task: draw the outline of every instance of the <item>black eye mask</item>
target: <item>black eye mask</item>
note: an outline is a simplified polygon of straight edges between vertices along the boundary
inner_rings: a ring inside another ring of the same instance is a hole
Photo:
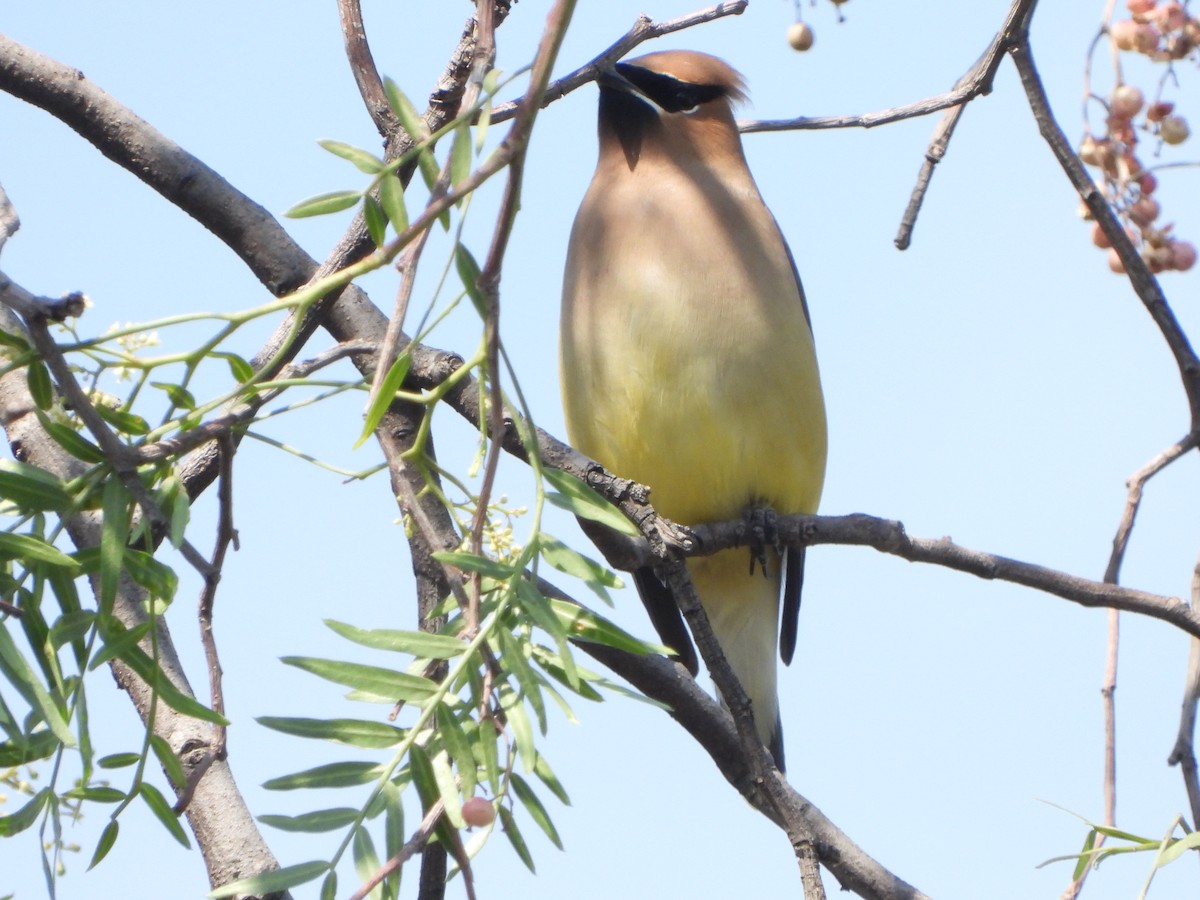
[[[618,63],[615,67],[619,74],[633,84],[663,110],[672,113],[692,111],[701,104],[726,95],[726,90],[723,86],[696,84],[685,82],[670,76],[627,63]]]

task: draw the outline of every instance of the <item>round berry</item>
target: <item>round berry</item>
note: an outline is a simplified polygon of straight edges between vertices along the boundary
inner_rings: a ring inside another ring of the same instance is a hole
[[[1127,0],[1127,6],[1131,13],[1135,15],[1143,15],[1153,10],[1156,4],[1156,0]]]
[[[1160,136],[1165,143],[1172,145],[1177,145],[1186,141],[1190,134],[1190,129],[1185,118],[1177,115],[1168,115],[1160,122]]]
[[[489,801],[482,797],[474,796],[465,801],[462,806],[463,818],[467,825],[474,827],[479,827],[491,824],[495,817],[495,809]]]
[[[1192,268],[1197,260],[1197,249],[1192,243],[1172,240],[1168,245],[1171,253],[1171,268],[1181,271],[1186,271]]]
[[[795,50],[801,52],[809,50],[813,46],[814,40],[814,34],[812,30],[806,23],[800,22],[795,22],[789,28],[787,32],[787,39],[790,46]]]
[[[1112,113],[1127,119],[1131,118],[1141,111],[1144,104],[1144,97],[1142,91],[1133,85],[1122,84],[1117,86],[1113,92],[1110,103]]]
[[[1154,221],[1158,216],[1161,210],[1160,205],[1152,196],[1143,195],[1132,204],[1129,210],[1129,216],[1137,225],[1145,226]]]
[[[1122,274],[1126,271],[1124,265],[1117,252],[1114,248],[1107,251],[1107,262],[1110,269],[1113,273]]]

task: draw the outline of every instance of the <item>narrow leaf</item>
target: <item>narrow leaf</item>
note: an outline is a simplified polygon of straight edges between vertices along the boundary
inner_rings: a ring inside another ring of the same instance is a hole
[[[115,819],[108,822],[101,834],[88,868],[89,871],[102,861],[114,845],[119,833],[119,822]]]
[[[502,563],[464,551],[438,551],[433,554],[435,559],[446,564],[454,566],[466,572],[476,572],[499,581],[506,581],[518,572],[513,566]]]
[[[14,688],[45,722],[58,741],[67,746],[76,746],[76,741],[59,707],[18,649],[5,624],[0,621],[0,669]]]
[[[190,849],[190,842],[175,812],[160,791],[151,784],[144,782],[139,786],[139,793],[147,805],[172,836],[184,847]]]
[[[190,391],[180,385],[163,382],[151,382],[150,385],[165,392],[172,405],[177,408],[189,411],[195,409],[196,401]]]
[[[24,510],[63,512],[72,505],[72,498],[61,480],[48,471],[35,466],[13,460],[0,460],[0,498],[13,502]]]
[[[320,140],[316,143],[324,149],[337,156],[351,162],[361,171],[367,174],[376,174],[384,168],[384,162],[368,151],[343,142],[332,140]]]
[[[572,639],[599,643],[639,655],[654,653],[670,655],[672,651],[666,647],[645,642],[631,635],[592,611],[563,600],[550,599],[549,603]]]
[[[464,288],[480,316],[486,316],[487,312],[485,300],[479,286],[479,281],[482,273],[478,264],[471,253],[462,243],[455,245],[455,264]]]
[[[0,837],[11,837],[27,829],[34,824],[52,793],[49,788],[44,788],[36,793],[25,805],[15,812],[7,816],[0,816]]]
[[[528,783],[515,772],[511,777],[511,785],[517,797],[525,807],[530,816],[559,850],[563,849],[561,839],[545,808]]]
[[[363,206],[364,220],[369,234],[376,247],[382,246],[386,242],[387,217],[378,200],[368,194],[363,197]]]
[[[105,455],[96,445],[67,425],[53,421],[43,413],[39,411],[38,418],[42,427],[51,438],[70,454],[85,463],[94,464],[105,461]]]
[[[264,824],[284,831],[310,833],[323,833],[343,828],[357,820],[359,812],[351,808],[331,808],[324,810],[316,811],[296,816],[274,815],[261,815],[256,818]]]
[[[498,812],[502,825],[502,829],[514,850],[524,864],[532,873],[536,874],[536,869],[531,855],[518,827],[510,811],[504,804],[498,806]]]
[[[355,663],[304,657],[284,657],[281,662],[302,669],[327,680],[350,687],[386,702],[401,700],[418,702],[428,699],[437,689],[437,685],[429,679],[374,666]]]
[[[466,122],[461,122],[454,128],[450,168],[452,186],[457,188],[470,174],[472,159],[472,142],[470,128]]]
[[[466,644],[458,638],[447,636],[414,631],[379,629],[370,630],[362,629],[327,618],[324,623],[332,630],[346,639],[370,648],[410,654],[417,658],[438,659],[449,659],[461,655],[466,648]]]
[[[123,566],[124,553],[128,538],[129,521],[128,508],[131,499],[120,479],[114,475],[109,476],[104,486],[102,504],[103,516],[100,545],[101,612],[112,612]]]
[[[148,434],[151,428],[144,418],[138,415],[110,407],[102,403],[98,403],[94,407],[97,414],[116,430],[120,433],[137,436]]]
[[[257,896],[278,893],[316,879],[329,870],[329,864],[322,861],[312,861],[278,869],[241,879],[219,887],[208,893],[206,897],[218,900],[243,894]]]
[[[394,174],[389,173],[381,178],[379,184],[379,201],[383,210],[386,214],[397,234],[401,233],[407,229],[409,223],[404,196],[404,188],[398,177]]]
[[[355,191],[342,191],[323,194],[313,197],[298,204],[286,211],[284,215],[291,218],[303,218],[335,213],[356,206],[362,196],[361,192]]]
[[[79,563],[72,557],[64,553],[38,536],[27,534],[19,534],[0,531],[0,558],[17,559],[27,564],[38,562],[75,570],[79,570]]]
[[[357,747],[380,749],[394,746],[403,740],[406,731],[386,723],[354,719],[326,719],[282,717],[259,717],[255,720],[263,726],[285,733],[301,737],[329,740]]]
[[[547,499],[555,505],[565,509],[580,517],[603,524],[621,533],[637,538],[640,533],[632,522],[612,504],[592,488],[576,477],[560,470],[544,468],[543,475],[560,493],[547,493]]]
[[[411,363],[411,355],[405,352],[395,360],[380,384],[379,389],[366,413],[363,430],[353,449],[360,447],[373,433],[394,399],[395,393],[399,388],[407,374]]]
[[[44,411],[50,409],[54,401],[54,389],[47,369],[44,363],[39,359],[31,361],[27,369],[27,382],[29,391],[38,409]]]
[[[262,786],[269,790],[293,790],[297,789],[350,787],[368,783],[378,778],[383,769],[377,764],[369,762],[343,762],[329,764],[268,780]]]

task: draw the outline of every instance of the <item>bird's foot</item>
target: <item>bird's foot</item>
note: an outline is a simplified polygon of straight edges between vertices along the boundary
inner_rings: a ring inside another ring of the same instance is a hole
[[[772,508],[765,506],[753,506],[747,509],[744,516],[750,553],[750,574],[753,575],[756,565],[767,575],[768,549],[774,549],[778,555],[783,553],[777,526],[777,515]]]

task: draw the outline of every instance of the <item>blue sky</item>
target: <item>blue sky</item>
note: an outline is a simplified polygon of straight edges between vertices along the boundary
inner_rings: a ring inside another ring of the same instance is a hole
[[[900,518],[914,536],[950,536],[963,544],[1099,579],[1125,498],[1124,479],[1187,430],[1187,406],[1166,347],[1124,279],[1111,275],[1076,214],[1077,199],[1038,134],[1011,64],[1002,65],[993,94],[968,108],[934,181],[908,252],[891,245],[934,125],[933,117],[876,129],[753,135],[744,142],[759,185],[790,241],[808,293],[829,410],[830,460],[822,511]],[[795,663],[780,676],[792,782],[866,850],[934,897],[1058,896],[1070,866],[1033,867],[1082,845],[1083,824],[1042,800],[1100,818],[1105,614],[1043,595],[853,548],[812,549]],[[144,2],[45,0],[0,11],[0,31],[73,66],[276,214],[309,195],[362,185],[360,174],[315,145],[321,137],[378,146],[343,58],[334,3],[207,3],[202,11]],[[249,441],[238,456],[236,517],[243,548],[228,562],[216,614],[230,716],[231,762],[255,813],[298,813],[355,799],[270,793],[257,787],[268,778],[353,755],[337,747],[289,740],[252,722],[259,715],[362,715],[337,689],[278,663],[280,655],[353,655],[320,624],[328,615],[366,627],[406,627],[413,614],[403,537],[383,478],[355,484]],[[567,848],[561,854],[527,826],[539,872],[531,877],[500,839],[475,864],[480,896],[564,897],[796,897],[799,884],[785,837],[743,802],[681,730],[658,710],[619,699],[576,707],[579,724],[556,719],[543,750],[572,796],[571,808],[550,807]],[[209,234],[44,113],[0,95],[0,178],[24,224],[3,255],[4,272],[35,293],[85,290],[96,304],[80,324],[84,334],[189,310],[241,310],[267,298],[250,274]],[[1008,6],[999,0],[959,5],[848,3],[840,26],[831,3],[803,9],[818,38],[807,55],[787,48],[791,2],[757,0],[746,13],[653,44],[716,52],[747,75],[754,118],[867,113],[946,91],[988,45]],[[535,129],[523,201],[504,271],[502,332],[539,425],[562,436],[555,357],[559,283],[570,222],[594,167],[595,88],[586,87],[544,111]],[[1188,641],[1163,623],[1123,616],[1118,703],[1118,824],[1132,832],[1158,836],[1187,805],[1178,772],[1164,765],[1174,740]],[[105,812],[95,808],[70,835],[85,848],[59,885],[59,897],[197,895],[205,880],[199,854],[183,852],[144,811],[134,807],[108,860],[83,873]],[[1196,461],[1188,457],[1150,484],[1124,569],[1123,584],[1183,597],[1199,545]],[[457,39],[468,4],[364,4],[376,62],[415,99],[427,95]],[[1060,123],[1078,137],[1084,56],[1103,3],[1044,4],[1034,20],[1034,52]],[[337,465],[364,470],[379,459],[374,447],[351,450],[361,428],[361,399],[351,397],[284,416],[262,430]],[[581,3],[556,74],[585,62],[622,34],[640,11],[663,20],[698,8],[681,1]],[[91,701],[102,753],[135,748],[134,712],[98,672]],[[547,4],[523,0],[499,33],[499,65],[511,73],[531,60]],[[1195,172],[1181,168],[1161,174],[1164,214],[1186,239],[1200,236]],[[6,846],[0,894],[45,895],[31,833]],[[1133,897],[1150,865],[1140,856],[1109,861],[1091,878],[1085,897]],[[195,580],[186,578],[170,620],[196,685],[204,681],[194,622]],[[447,410],[436,416],[443,462],[464,472],[474,449],[469,431]],[[286,223],[308,252],[322,259],[348,217]],[[500,193],[497,182],[474,200],[465,241],[482,256]],[[1162,276],[1165,289],[1185,327],[1198,326],[1196,274]],[[468,353],[478,340],[472,311],[455,312],[429,342]],[[321,857],[332,842],[266,831],[283,864]],[[1194,869],[1184,860],[1158,876],[1151,897],[1194,891]],[[650,632],[634,594],[620,593],[614,618],[632,631]],[[390,311],[397,279],[384,271],[363,281],[375,301]],[[518,503],[530,490],[525,469],[506,462],[502,488]],[[416,293],[427,298],[448,247],[432,245]],[[199,546],[209,544],[212,498],[197,504]],[[1182,71],[1181,112],[1195,109],[1195,73]],[[185,347],[203,328],[160,334],[165,348]],[[234,341],[249,356],[269,329],[269,322]],[[551,519],[551,532],[581,542],[571,521]],[[1149,91],[1157,72],[1127,69]],[[1097,87],[1109,84],[1104,58],[1097,59]]]

